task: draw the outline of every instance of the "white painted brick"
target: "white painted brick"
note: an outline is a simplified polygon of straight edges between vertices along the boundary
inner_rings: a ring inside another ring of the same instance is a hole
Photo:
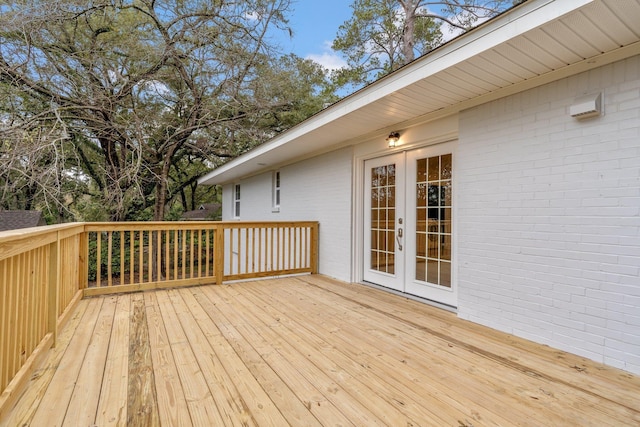
[[[494,102],[461,113],[459,147],[457,162],[459,316],[635,372],[639,374],[640,301],[640,57],[635,57]],[[568,115],[568,107],[580,93],[597,91],[604,93],[605,115],[587,120],[575,120]]]
[[[345,190],[352,177],[352,149],[343,149],[317,157],[280,169],[281,179],[281,203],[279,212],[272,212],[272,180],[270,172],[241,181],[241,220],[285,220],[316,220],[320,222],[320,241],[333,241],[333,246],[321,244],[319,248],[319,269],[321,273],[346,281],[351,279],[350,273],[352,250],[351,234],[350,230],[352,201],[350,192]],[[225,186],[223,193],[225,209],[223,219],[231,219],[232,195],[232,186]]]
[[[617,350],[607,346],[605,353],[604,363],[608,364],[612,366],[632,372],[637,372],[640,368],[640,354],[636,353],[630,353]]]

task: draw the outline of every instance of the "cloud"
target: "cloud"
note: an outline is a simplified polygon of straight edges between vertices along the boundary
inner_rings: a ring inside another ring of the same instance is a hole
[[[248,11],[250,12],[245,12],[244,17],[246,20],[251,21],[256,21],[260,19],[261,17],[261,15],[256,11]]]
[[[337,69],[342,68],[347,66],[347,62],[335,51],[331,47],[331,42],[325,41],[323,45],[323,51],[320,53],[316,53],[308,54],[304,59],[309,59],[321,65],[330,71],[333,71]]]

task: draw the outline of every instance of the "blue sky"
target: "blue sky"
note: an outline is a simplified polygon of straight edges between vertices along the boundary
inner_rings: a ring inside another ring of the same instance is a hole
[[[290,25],[293,31],[293,39],[283,34],[280,42],[283,53],[293,52],[301,57],[311,59],[327,68],[332,69],[344,65],[344,61],[330,48],[331,44],[337,33],[339,26],[351,17],[352,11],[350,7],[352,0],[296,0],[292,5],[292,11],[289,15]]]

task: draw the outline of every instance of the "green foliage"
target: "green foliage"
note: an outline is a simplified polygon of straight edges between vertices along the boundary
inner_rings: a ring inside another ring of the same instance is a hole
[[[45,153],[39,147],[50,147],[46,155],[28,164],[39,166],[28,170],[15,158],[9,173],[0,176],[6,190],[0,194],[0,204],[55,204],[57,211],[85,220],[160,220],[180,200],[185,191],[193,194],[191,202],[199,198],[194,179],[212,165],[221,164],[303,120],[335,100],[325,74],[317,65],[293,56],[278,58],[265,39],[270,27],[285,28],[289,0],[249,0],[241,2],[186,0],[179,1],[91,2],[62,1],[48,2],[14,0],[4,3],[0,12],[0,110],[4,123],[13,123],[12,132],[0,131],[0,145],[22,153]],[[45,176],[45,180],[26,179]]]

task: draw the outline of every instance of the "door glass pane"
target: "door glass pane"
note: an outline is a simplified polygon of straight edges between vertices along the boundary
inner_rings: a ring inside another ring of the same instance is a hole
[[[427,279],[426,281],[433,284],[438,284],[438,261],[435,259],[427,259]]]
[[[395,274],[395,205],[396,201],[395,176],[396,171],[395,164],[389,165],[375,167],[371,169],[371,208],[372,228],[377,229],[375,234],[372,229],[371,246],[371,252],[370,256],[371,262],[370,268],[377,271]]]
[[[416,187],[416,252],[415,256],[416,272],[416,280],[451,288],[452,232],[452,202],[453,198],[452,177],[452,154],[440,155],[417,160]]]
[[[427,181],[427,163],[426,159],[420,159],[418,160],[417,161],[417,181],[418,183]]]
[[[439,179],[439,156],[435,156],[437,157],[432,157],[428,158],[428,181],[435,181]]]
[[[437,182],[433,183],[430,183],[428,187],[428,205],[431,206],[438,206],[439,204],[439,187],[437,183]]]
[[[440,232],[446,234],[451,235],[451,213],[452,209],[450,208],[443,208],[445,209],[440,209]]]
[[[444,181],[441,186],[441,206],[451,206],[452,202],[451,197],[451,182],[449,181]]]
[[[446,234],[442,234],[441,237],[441,242],[440,259],[450,261],[451,259],[451,235]]]
[[[440,280],[439,285],[450,288],[451,286],[451,264],[452,263],[444,261],[440,262]]]
[[[374,230],[378,228],[378,212],[380,212],[376,209],[371,209],[371,229]]]
[[[416,231],[419,232],[426,232],[427,230],[426,212],[427,212],[425,208],[418,207],[417,210],[417,218]]]
[[[450,180],[452,175],[452,154],[447,154],[449,155],[444,155],[440,157],[440,180]]]

